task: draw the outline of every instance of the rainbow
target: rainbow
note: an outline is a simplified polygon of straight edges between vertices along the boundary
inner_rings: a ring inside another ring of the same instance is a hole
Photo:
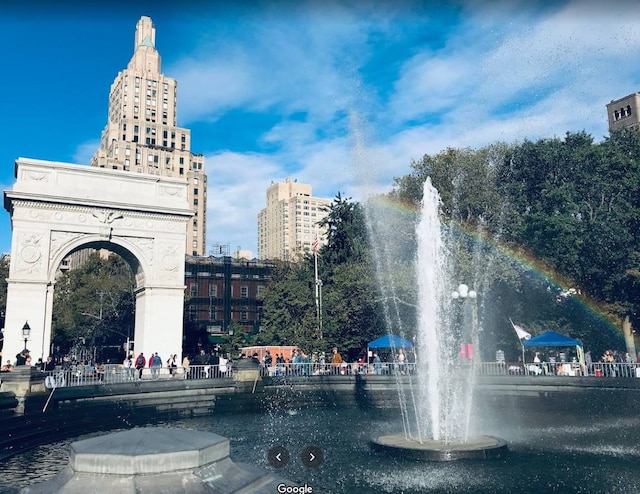
[[[530,252],[523,248],[509,245],[494,236],[485,233],[470,225],[457,223],[448,225],[456,232],[469,238],[474,242],[506,259],[519,271],[535,278],[548,286],[550,290],[556,293],[559,301],[570,298],[579,304],[580,308],[596,321],[616,338],[623,338],[622,321],[617,317],[605,310],[602,303],[590,297],[569,278],[556,271],[546,262],[536,257]],[[375,196],[368,199],[378,206],[398,214],[413,221],[417,221],[419,212],[414,203],[407,201],[402,202],[388,196]]]

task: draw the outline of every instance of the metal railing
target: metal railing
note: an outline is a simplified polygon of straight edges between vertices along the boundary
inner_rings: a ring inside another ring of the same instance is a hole
[[[260,373],[262,377],[307,376],[348,375],[390,375],[397,372],[401,375],[415,374],[415,363],[382,363],[378,364],[370,363],[359,363],[361,362],[335,364],[329,363],[312,362],[308,363],[278,363],[270,366],[260,365]]]
[[[55,387],[76,386],[103,384],[118,384],[136,382],[147,382],[157,380],[182,379],[207,379],[232,377],[234,371],[230,365],[191,365],[187,368],[179,367],[171,369],[167,367],[145,368],[141,369],[129,368],[114,364],[99,366],[73,366],[65,369],[61,368],[46,372],[45,384],[49,388]]]
[[[179,367],[172,369],[166,367],[154,368],[145,367],[142,371],[134,368],[126,368],[121,365],[111,364],[97,367],[89,366],[78,366],[46,372],[47,376],[45,382],[48,388],[56,387],[139,382],[151,382],[157,380],[184,379],[217,379],[234,377],[234,364],[222,365],[191,365],[187,368]],[[482,362],[478,368],[478,374],[488,376],[515,375],[542,376],[568,376],[640,378],[640,364],[632,363],[594,363],[583,366],[576,362],[562,363],[543,362],[534,363]],[[338,364],[311,362],[313,363],[287,363],[268,366],[259,364],[259,373],[263,377],[354,375],[416,375],[416,363],[346,363]]]
[[[521,375],[544,376],[566,376],[573,377],[577,376],[590,377],[612,377],[635,378],[640,377],[640,364],[624,362],[615,362],[611,363],[597,362],[585,365],[582,365],[577,362],[551,362],[529,363],[524,364],[520,363],[490,362],[483,362],[480,367],[480,375]]]

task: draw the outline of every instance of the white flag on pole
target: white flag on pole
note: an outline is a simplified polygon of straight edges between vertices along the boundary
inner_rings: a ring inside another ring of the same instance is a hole
[[[511,321],[510,321],[517,335],[520,340],[527,340],[531,339],[532,335],[528,332],[524,330],[521,326],[515,324]]]

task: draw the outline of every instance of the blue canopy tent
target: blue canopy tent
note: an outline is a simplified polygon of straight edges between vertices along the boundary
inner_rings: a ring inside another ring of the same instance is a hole
[[[523,344],[526,347],[539,347],[546,346],[557,347],[582,346],[581,340],[574,339],[553,331],[549,331],[524,341]]]
[[[412,342],[401,337],[396,335],[386,335],[372,341],[368,343],[367,354],[367,361],[369,361],[370,351],[371,348],[409,348],[413,347]]]
[[[579,362],[581,366],[584,366],[584,353],[581,341],[576,339],[571,338],[553,331],[549,331],[542,334],[524,341],[522,342],[523,347],[571,347],[575,346]]]
[[[368,343],[368,348],[410,348],[414,346],[410,341],[400,337],[396,335],[386,335],[372,341]]]

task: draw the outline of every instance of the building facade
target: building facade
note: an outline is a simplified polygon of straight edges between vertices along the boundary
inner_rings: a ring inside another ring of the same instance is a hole
[[[613,100],[607,105],[608,123],[610,131],[618,130],[624,128],[631,128],[640,129],[640,93],[636,92],[617,100]]]
[[[273,264],[256,260],[240,259],[228,256],[218,257],[213,256],[203,257],[187,256],[185,266],[185,317],[183,351],[191,354],[201,348],[224,342],[233,328],[240,331],[247,343],[251,341],[253,335],[257,334],[261,328],[263,302],[260,296],[269,281]]]
[[[318,247],[326,244],[326,229],[318,226],[319,222],[327,216],[331,200],[313,197],[311,185],[299,183],[288,178],[282,183],[273,183],[267,188],[266,197],[266,206],[258,213],[258,259],[294,261],[301,258],[307,252],[311,252],[316,238],[318,241]]]
[[[155,28],[150,17],[142,16],[136,25],[134,53],[126,69],[119,72],[111,86],[110,92],[107,123],[102,133],[100,146],[91,161],[91,166],[186,179],[188,183],[188,200],[194,211],[194,216],[188,226],[186,252],[193,255],[206,255],[206,224],[207,180],[204,155],[191,153],[191,130],[177,126],[177,81],[161,73],[161,58],[155,46]]]

